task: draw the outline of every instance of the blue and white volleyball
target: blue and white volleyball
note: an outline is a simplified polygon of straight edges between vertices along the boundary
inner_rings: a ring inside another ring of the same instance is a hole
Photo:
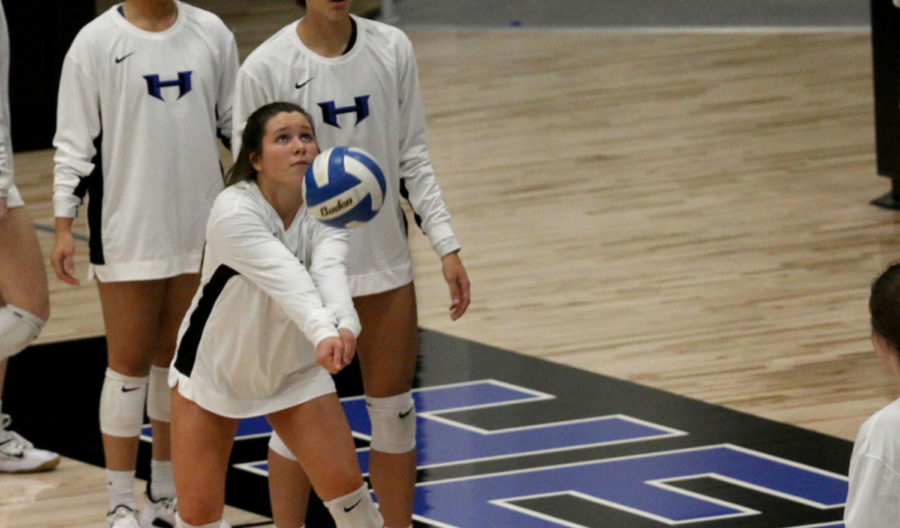
[[[382,207],[386,191],[386,181],[381,169],[371,155],[360,148],[341,146],[322,151],[314,160],[305,173],[303,189],[303,196],[311,215],[323,223],[336,227],[347,228],[356,227],[372,219]]]

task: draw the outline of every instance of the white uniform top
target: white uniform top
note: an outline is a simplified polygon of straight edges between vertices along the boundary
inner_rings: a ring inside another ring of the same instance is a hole
[[[9,60],[10,54],[8,28],[3,8],[0,4],[0,198],[7,198],[7,207],[18,207],[24,205],[14,182],[14,174],[13,155],[10,125],[10,109],[8,93],[9,79]]]
[[[844,518],[846,528],[880,528],[900,526],[900,462],[900,398],[880,410],[865,421],[860,429],[853,448],[849,473],[849,489]]]
[[[230,134],[234,78],[239,64],[234,36],[216,15],[176,0],[178,12],[175,24],[163,32],[147,32],[129,23],[115,5],[79,31],[64,60],[60,84],[55,149],[54,211],[56,217],[74,217],[86,191],[90,194],[88,213],[92,270],[102,280],[112,281],[153,279],[198,272],[203,242],[203,228],[212,202],[223,187],[216,134]]]
[[[303,205],[287,230],[276,212],[262,195],[254,182],[243,182],[225,189],[215,201],[208,223],[201,285],[181,326],[177,351],[169,375],[169,386],[178,386],[180,393],[210,411],[228,417],[257,416],[290,407],[335,390],[329,373],[316,363],[314,345],[326,337],[338,335],[337,328],[345,328],[358,335],[361,327],[347,285],[345,262],[349,234],[346,230],[329,227],[312,218]]]
[[[413,273],[405,217],[401,208],[401,196],[409,201],[419,224],[440,257],[459,248],[427,153],[425,117],[419,88],[417,67],[411,43],[403,32],[393,26],[353,16],[357,29],[356,41],[349,52],[337,58],[325,58],[308,49],[295,33],[299,20],[283,28],[251,53],[240,68],[235,95],[234,137],[236,153],[246,120],[255,109],[269,102],[286,101],[298,103],[312,115],[320,149],[343,145],[361,148],[373,155],[387,178],[387,190],[383,210],[365,225],[352,230],[348,262],[351,290],[354,297],[394,289],[412,281]]]

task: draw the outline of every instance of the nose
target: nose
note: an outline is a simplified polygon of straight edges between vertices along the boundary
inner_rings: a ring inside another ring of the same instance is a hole
[[[299,137],[295,137],[291,144],[291,150],[296,154],[306,154],[306,143],[302,142]]]

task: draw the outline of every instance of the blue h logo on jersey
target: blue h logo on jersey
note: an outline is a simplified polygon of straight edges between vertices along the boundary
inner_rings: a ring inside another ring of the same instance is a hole
[[[164,87],[177,86],[179,90],[178,100],[192,90],[191,80],[192,71],[178,72],[178,80],[161,81],[158,74],[146,75],[143,77],[147,80],[148,93],[157,99],[164,100],[160,91]]]
[[[338,128],[341,128],[337,121],[338,115],[352,112],[356,113],[356,120],[355,125],[358,124],[370,114],[368,103],[369,95],[359,96],[354,98],[355,105],[337,108],[334,101],[327,102],[318,104],[322,111],[323,119],[324,123],[331,125]]]

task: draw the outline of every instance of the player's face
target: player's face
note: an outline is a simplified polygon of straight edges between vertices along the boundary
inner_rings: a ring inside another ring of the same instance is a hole
[[[266,130],[262,143],[262,153],[253,160],[253,165],[257,172],[257,177],[261,185],[273,184],[283,186],[301,188],[304,173],[319,151],[311,125],[303,114],[296,112],[282,112],[270,118],[266,125]]]

